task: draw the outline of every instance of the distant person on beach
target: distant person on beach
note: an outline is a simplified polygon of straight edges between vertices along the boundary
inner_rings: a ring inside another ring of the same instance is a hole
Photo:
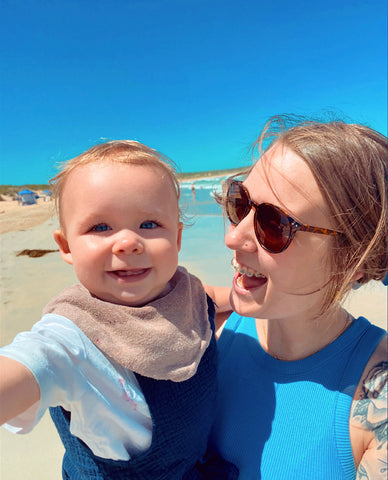
[[[234,251],[233,266],[235,270],[231,298],[234,312],[226,322],[219,339],[219,391],[216,420],[210,443],[213,449],[240,469],[240,480],[290,479],[295,480],[387,479],[387,333],[364,318],[353,318],[342,306],[342,301],[355,284],[364,285],[372,280],[381,281],[387,273],[387,137],[365,126],[334,121],[325,123],[304,121],[294,123],[295,118],[273,117],[255,144],[260,153],[259,159],[242,181],[231,179],[224,191],[222,201],[230,225],[225,244]]]
[[[92,148],[64,165],[62,170],[53,180],[61,228],[53,233],[63,260],[73,266],[80,283],[66,289],[49,302],[40,321],[28,332],[20,333],[11,344],[0,349],[1,380],[0,385],[1,423],[14,433],[27,433],[38,423],[48,407],[66,450],[63,462],[63,479],[158,479],[171,480],[211,478],[237,479],[234,467],[215,455],[208,463],[204,457],[216,406],[216,349],[214,331],[215,302],[206,294],[200,281],[177,264],[183,226],[179,209],[180,188],[172,167],[162,155],[147,146],[131,141],[113,141]],[[230,308],[228,289],[207,287],[219,307]]]
[[[191,185],[191,186],[193,198],[194,202],[196,199],[196,192],[194,182]]]

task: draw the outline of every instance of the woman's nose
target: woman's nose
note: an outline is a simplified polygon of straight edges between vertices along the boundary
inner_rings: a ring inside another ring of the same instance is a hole
[[[254,211],[252,210],[238,225],[230,224],[228,231],[225,237],[225,243],[227,247],[233,250],[243,250],[253,252],[257,249],[257,242],[254,230],[254,224],[253,226],[254,216]]]
[[[144,249],[144,245],[141,237],[134,232],[130,231],[124,231],[119,233],[116,237],[113,245],[112,250],[114,254],[139,254],[143,253]]]

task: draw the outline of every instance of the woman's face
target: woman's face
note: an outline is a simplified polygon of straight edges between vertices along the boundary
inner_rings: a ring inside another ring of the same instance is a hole
[[[254,233],[254,207],[249,214],[236,226],[231,224],[225,240],[227,246],[234,251],[235,274],[231,296],[232,305],[235,311],[241,315],[264,319],[303,318],[310,319],[319,314],[326,291],[325,286],[330,278],[330,249],[332,237],[320,234],[298,231],[287,249],[277,254],[270,253],[261,247]],[[328,208],[313,176],[307,164],[297,155],[290,150],[280,145],[274,145],[270,151],[258,161],[244,183],[252,201],[259,204],[264,202],[279,206],[298,222],[317,227],[336,229],[329,219]]]

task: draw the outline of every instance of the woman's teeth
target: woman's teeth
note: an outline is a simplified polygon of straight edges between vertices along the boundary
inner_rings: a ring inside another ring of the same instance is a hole
[[[234,259],[232,261],[232,265],[237,274],[235,276],[235,280],[236,284],[240,289],[248,291],[253,291],[253,290],[261,287],[267,283],[267,279],[264,275],[241,265]]]
[[[243,267],[237,262],[235,258],[233,258],[231,262],[231,264],[234,270],[242,276],[245,275],[248,277],[265,278],[265,276],[260,273],[255,272],[251,270],[249,270],[245,267]]]

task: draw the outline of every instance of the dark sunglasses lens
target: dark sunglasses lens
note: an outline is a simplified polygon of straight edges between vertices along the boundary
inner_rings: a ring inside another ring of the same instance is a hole
[[[264,248],[273,253],[279,253],[287,247],[290,240],[291,232],[291,225],[289,219],[283,212],[272,205],[266,204],[262,204],[257,208],[255,227],[257,237]]]
[[[249,212],[250,208],[249,204],[249,200],[243,188],[237,183],[233,181],[229,187],[225,204],[226,212],[231,223],[237,225]]]

